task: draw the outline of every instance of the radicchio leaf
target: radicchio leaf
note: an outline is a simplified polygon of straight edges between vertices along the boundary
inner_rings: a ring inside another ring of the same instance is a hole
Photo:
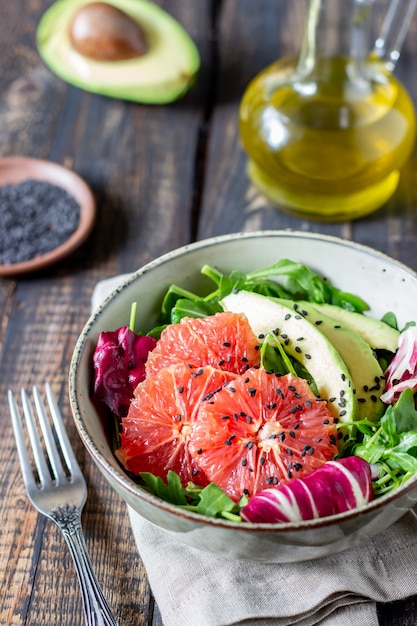
[[[106,404],[115,415],[122,417],[126,416],[136,386],[145,378],[145,364],[148,354],[156,345],[156,341],[153,337],[138,335],[128,327],[124,326],[114,331],[100,333],[93,357],[94,369],[94,392],[98,398]]]
[[[358,457],[351,456],[346,458],[326,462],[322,466],[305,477],[292,479],[285,483],[273,488],[266,489],[252,497],[247,505],[242,508],[241,515],[243,520],[250,522],[275,523],[294,522],[325,517],[350,510],[362,506],[373,499],[373,491],[371,477],[371,467],[369,463]]]
[[[408,388],[413,390],[417,388],[417,326],[410,326],[400,334],[398,349],[394,357],[386,370],[385,375],[387,383],[386,390],[381,396],[381,400],[387,404],[391,404],[397,401],[402,391]]]

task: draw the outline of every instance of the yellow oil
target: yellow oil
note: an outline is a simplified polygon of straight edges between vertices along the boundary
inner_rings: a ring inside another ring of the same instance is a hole
[[[412,152],[415,140],[415,113],[410,97],[399,81],[374,61],[369,60],[367,74],[357,72],[351,61],[345,58],[323,59],[310,77],[297,80],[295,73],[295,59],[284,59],[272,65],[254,79],[245,92],[240,109],[240,133],[243,146],[249,157],[248,173],[253,183],[273,204],[300,217],[329,221],[354,219],[374,211],[387,201],[396,189],[399,179],[399,171]]]

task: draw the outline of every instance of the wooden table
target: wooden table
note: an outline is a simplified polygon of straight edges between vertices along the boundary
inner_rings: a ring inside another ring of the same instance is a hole
[[[143,106],[87,93],[63,82],[46,68],[35,49],[35,30],[41,16],[51,3],[46,0],[15,0],[2,3],[0,14],[0,156],[24,155],[45,158],[68,166],[85,178],[94,192],[98,209],[97,225],[87,244],[65,261],[40,273],[0,280],[0,418],[2,443],[0,450],[0,623],[31,626],[76,625],[83,623],[81,600],[70,557],[59,531],[29,505],[22,482],[6,401],[7,388],[17,390],[50,381],[59,399],[77,455],[89,485],[89,496],[83,518],[87,544],[105,593],[121,625],[162,624],[133,541],[124,503],[111,491],[83,449],[72,422],[67,391],[68,368],[74,344],[88,316],[93,285],[100,279],[135,269],[163,253],[194,240],[234,231],[289,228],[335,235],[373,246],[417,269],[417,194],[415,158],[405,167],[397,194],[378,212],[360,221],[335,224],[303,221],[273,209],[249,184],[245,170],[246,158],[239,144],[237,114],[240,98],[251,77],[282,54],[298,52],[303,24],[303,3],[284,0],[157,0],[186,27],[199,49],[203,65],[197,83],[183,99],[169,106]],[[415,74],[417,14],[413,22],[396,72],[417,103]],[[380,625],[414,625],[417,621],[417,596],[380,609]]]

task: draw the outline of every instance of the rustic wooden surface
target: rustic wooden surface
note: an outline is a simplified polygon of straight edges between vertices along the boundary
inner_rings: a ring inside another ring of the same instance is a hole
[[[162,625],[134,545],[124,505],[105,483],[83,449],[71,420],[67,389],[68,368],[74,344],[88,316],[93,285],[102,278],[129,271],[182,244],[213,235],[244,230],[289,228],[337,235],[376,247],[417,269],[417,195],[415,158],[405,168],[399,189],[389,203],[374,215],[353,223],[329,224],[303,221],[280,212],[268,205],[248,183],[237,130],[237,113],[240,98],[249,80],[263,67],[285,53],[297,53],[305,14],[303,1],[273,0],[157,0],[186,27],[197,44],[202,58],[202,70],[195,86],[180,102],[166,106],[143,106],[86,93],[63,82],[45,67],[36,51],[35,32],[39,19],[51,3],[46,0],[15,0],[2,3],[0,14],[0,156],[25,155],[49,159],[72,168],[89,182],[98,203],[98,220],[90,241],[70,258],[38,274],[0,280],[0,516],[0,624],[36,626],[75,626],[83,623],[81,600],[70,557],[59,531],[35,511],[26,498],[18,463],[6,401],[7,388],[17,390],[50,381],[59,399],[77,455],[89,485],[89,496],[83,518],[87,544],[105,593],[121,625]],[[415,16],[396,71],[417,103],[417,84],[414,70],[417,51],[417,20]],[[417,621],[417,598],[380,607],[381,626],[414,625]]]

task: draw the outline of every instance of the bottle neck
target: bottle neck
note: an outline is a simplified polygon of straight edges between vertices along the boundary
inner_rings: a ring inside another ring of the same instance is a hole
[[[359,68],[364,60],[368,58],[370,46],[370,11],[373,0],[342,0],[338,3],[333,0],[310,0],[302,46],[298,62],[298,73],[300,77],[309,75],[319,68],[323,68],[331,59],[338,58],[349,59],[349,65]]]

